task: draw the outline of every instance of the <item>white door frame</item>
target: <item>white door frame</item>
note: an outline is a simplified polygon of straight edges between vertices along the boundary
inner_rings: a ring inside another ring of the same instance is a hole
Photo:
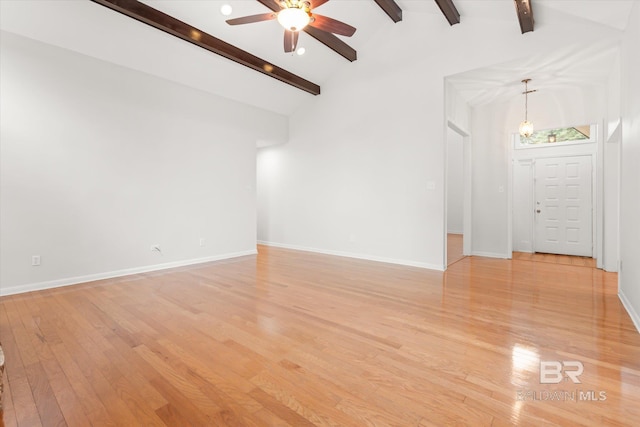
[[[472,177],[472,155],[471,138],[469,132],[452,121],[447,119],[447,127],[463,137],[463,142],[463,237],[463,255],[467,256],[471,255],[472,217],[471,213],[472,205],[472,187],[471,183]],[[447,224],[448,208],[448,185],[447,181],[448,171],[448,149],[445,145],[445,159],[444,163],[445,167],[444,176],[445,185],[444,198],[444,234],[443,239],[444,243],[443,247],[444,253],[444,270],[446,270],[448,262],[447,257],[447,234],[448,228]]]

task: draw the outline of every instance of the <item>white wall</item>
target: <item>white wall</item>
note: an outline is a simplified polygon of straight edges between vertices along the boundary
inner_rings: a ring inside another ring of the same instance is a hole
[[[618,272],[619,253],[618,249],[619,243],[619,213],[620,163],[620,148],[622,133],[620,125],[617,128],[605,143],[603,152],[604,156],[603,196],[604,200],[604,229],[603,268],[607,271],[614,272]]]
[[[287,121],[285,117],[236,103],[154,77],[4,32],[1,38],[1,147],[0,207],[1,259],[0,293],[4,294],[145,270],[254,252],[256,239],[255,144],[258,139],[274,140],[287,138]],[[41,266],[31,267],[32,255],[41,255]],[[149,251],[152,244],[161,244],[162,254]],[[200,238],[205,238],[205,245],[200,247]]]
[[[451,129],[447,127],[447,225],[447,233],[462,234],[463,230],[464,189],[463,174],[463,137]]]
[[[622,72],[622,153],[620,203],[620,257],[622,263],[619,274],[621,298],[640,332],[640,207],[640,83],[637,78],[640,74],[640,8],[640,3],[635,2],[630,18],[629,25],[623,44],[621,68]]]
[[[532,185],[534,177],[534,171],[532,159],[514,159],[512,175],[513,175],[512,199],[513,207],[512,227],[513,251],[524,252],[534,252],[533,237],[534,206]]]
[[[472,109],[472,127],[471,125],[473,151],[472,188],[472,227],[473,231],[472,254],[508,258],[508,252],[508,159],[510,138],[508,122],[508,104],[489,104]]]
[[[607,83],[607,115],[605,125],[603,152],[603,167],[605,172],[603,186],[604,208],[603,253],[603,263],[602,268],[611,272],[617,272],[619,263],[619,225],[620,160],[620,147],[622,140],[622,126],[620,122],[621,110],[621,80],[620,56],[612,65],[611,73]]]
[[[539,31],[522,36],[512,21],[488,21],[480,17],[468,16],[463,25],[449,26],[440,14],[417,14],[408,12],[401,23],[382,27],[367,45],[359,50],[359,60],[346,66],[341,74],[323,84],[323,93],[291,117],[289,144],[268,148],[258,157],[278,166],[262,176],[258,192],[267,191],[260,199],[269,203],[268,220],[260,223],[259,239],[276,244],[442,269],[444,265],[445,98],[444,81],[446,76],[518,58],[525,52],[541,53],[565,44],[590,43],[615,35],[615,30],[572,22],[550,23]],[[522,102],[517,99],[517,110],[499,120],[486,113],[484,120],[498,128],[498,140],[489,128],[480,132],[481,150],[475,149],[476,135],[472,129],[474,160],[487,163],[480,175],[483,179],[482,188],[489,198],[475,198],[474,202],[494,202],[474,225],[473,233],[481,232],[476,250],[504,254],[507,246],[506,193],[497,194],[498,185],[507,183],[507,157],[505,137],[508,133],[504,120],[513,117],[515,130],[521,118]],[[425,25],[437,30],[439,37],[420,31]]]

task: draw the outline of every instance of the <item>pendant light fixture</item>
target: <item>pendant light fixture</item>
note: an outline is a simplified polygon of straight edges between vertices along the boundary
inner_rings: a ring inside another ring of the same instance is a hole
[[[536,92],[536,90],[528,90],[528,83],[532,79],[525,79],[521,82],[525,84],[525,90],[523,93],[525,96],[525,117],[524,121],[520,123],[519,130],[520,135],[528,139],[533,133],[533,123],[528,121],[528,94],[531,93]]]

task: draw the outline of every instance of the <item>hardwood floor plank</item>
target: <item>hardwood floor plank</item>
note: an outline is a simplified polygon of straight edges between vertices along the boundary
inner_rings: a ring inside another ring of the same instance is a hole
[[[3,391],[2,402],[3,411],[0,411],[0,418],[4,418],[5,424],[13,426],[17,425],[17,421],[12,399],[11,384],[8,379],[9,372],[6,369],[7,363],[11,364],[15,364],[14,369],[17,374],[20,368],[17,362],[19,358],[17,355],[17,348],[6,312],[6,307],[0,303],[0,338],[4,342],[3,355],[5,359],[4,364],[5,369],[2,376]],[[7,354],[8,350],[13,353]]]
[[[15,417],[18,425],[35,426],[42,426],[42,424],[34,398],[32,393],[31,386],[26,378],[12,379],[8,378],[11,382],[11,390],[13,405],[13,409],[15,413]]]
[[[85,306],[81,300],[74,296],[75,310],[67,312],[67,323],[59,331],[63,340],[64,344],[57,347],[54,351],[59,360],[65,360],[65,364],[69,365],[70,358],[78,362],[71,365],[71,371],[66,374],[72,375],[80,393],[87,394],[87,399],[82,395],[83,402],[87,402],[90,406],[84,409],[88,416],[99,419],[99,423],[109,423],[113,421],[135,423],[138,413],[145,412],[145,407],[131,407],[126,403],[129,401],[127,391],[133,389],[104,355],[111,347],[101,334],[94,329],[90,322],[93,320],[91,311]],[[148,422],[153,425],[155,417],[150,417]]]
[[[302,415],[298,414],[297,410],[290,408],[286,402],[282,403],[278,397],[272,395],[261,388],[258,387],[248,393],[255,400],[261,403],[262,406],[280,419],[284,420],[288,425],[303,427],[312,427],[316,425]]]
[[[152,350],[144,344],[137,347],[135,350],[142,358],[158,372],[163,379],[184,397],[183,401],[188,401],[192,408],[190,412],[194,412],[198,414],[199,422],[204,422],[209,425],[216,425],[216,420],[219,421],[221,408],[217,405],[201,390],[195,385],[182,376],[168,363],[167,358],[160,350]]]
[[[282,419],[270,411],[264,408],[254,414],[260,421],[262,426],[279,427],[294,427],[295,425],[287,422]]]
[[[595,268],[596,266],[596,261],[594,258],[578,256],[573,256],[557,254],[535,253],[513,252],[513,259],[522,260],[528,260],[538,262],[554,263],[557,264],[581,266]]]
[[[7,380],[7,388],[4,393],[10,393],[13,412],[17,425],[30,425],[37,426],[42,425],[25,366],[24,359],[33,363],[37,359],[31,346],[31,342],[18,309],[20,297],[8,297],[14,302],[3,310],[2,325],[3,333],[2,337],[3,351],[5,355],[5,376]]]
[[[92,424],[84,412],[82,404],[80,400],[69,383],[67,378],[56,360],[50,360],[42,362],[45,373],[51,387],[52,392],[55,396],[66,423],[69,427],[76,426],[80,427]]]
[[[167,400],[172,407],[164,409],[160,408],[158,416],[163,419],[167,419],[167,412],[171,409],[170,416],[171,420],[180,417],[180,424],[166,424],[169,426],[173,425],[204,426],[214,425],[211,417],[205,414],[188,398],[183,394],[181,390],[175,387],[167,380],[163,377],[155,377],[149,381]]]
[[[354,421],[349,421],[349,417],[336,410],[333,403],[315,395],[310,390],[306,392],[302,392],[298,386],[265,370],[258,374],[251,380],[255,385],[282,405],[307,420],[313,425],[330,426],[336,426],[352,425]]]
[[[27,376],[29,380],[29,383],[36,407],[40,415],[41,420],[44,420],[43,424],[53,426],[66,426],[67,424],[58,404],[58,402],[51,388],[49,380],[41,364],[37,363],[26,367]]]
[[[72,389],[83,408],[85,414],[92,424],[107,425],[110,423],[110,418],[102,401],[96,394],[89,380],[83,374],[76,362],[75,358],[71,356],[65,345],[61,343],[52,346],[52,351],[66,376]]]
[[[215,360],[211,361],[211,353],[205,355],[201,353],[197,352],[186,351],[183,347],[177,345],[167,340],[163,340],[158,343],[168,350],[174,357],[182,362],[182,370],[191,371],[207,383],[214,385],[219,392],[224,394],[228,402],[232,402],[234,407],[239,406],[251,413],[260,411],[263,407],[246,393],[254,388],[253,384],[241,376],[234,375],[229,377],[223,372],[212,369],[212,365],[227,366],[227,359],[219,357],[217,352]],[[219,400],[220,405],[225,403]]]
[[[37,317],[33,318],[32,341],[41,362],[27,370],[36,403],[45,425],[54,425],[86,426],[90,423],[57,360],[50,347],[50,343],[57,344],[61,343],[54,325],[54,320],[58,315],[53,316],[46,310],[47,305],[43,303],[43,298],[23,299],[24,307],[23,316],[37,313]],[[41,389],[36,393],[37,388],[34,383],[40,384]],[[43,401],[38,403],[39,396]]]
[[[114,348],[105,352],[105,356],[109,359],[111,364],[119,371],[119,376],[126,378],[128,383],[127,387],[135,391],[128,394],[132,400],[131,404],[136,405],[140,405],[143,401],[145,406],[154,411],[167,405],[166,399],[154,388],[149,384],[148,379],[142,373],[135,369],[134,365],[130,363],[131,355],[127,353],[122,354]]]
[[[205,395],[217,408],[213,415],[219,425],[235,425],[254,426],[259,425],[252,413],[263,408],[257,402],[227,384],[222,377],[211,375],[207,369],[204,361],[197,361],[190,357],[187,352],[182,351],[171,343],[158,343],[149,343],[150,348],[155,354],[164,356],[165,363],[171,366],[173,371]]]
[[[451,265],[460,260],[464,258],[463,251],[463,234],[453,234],[449,233],[447,236],[447,265]]]
[[[640,337],[617,296],[617,275],[593,269],[592,259],[542,254],[514,254],[514,260],[467,257],[456,262],[444,273],[415,268],[260,246],[258,255],[0,298],[0,334],[6,358],[4,415],[6,425],[188,425],[295,426],[328,425],[346,427],[367,425],[422,426],[461,425],[487,426],[604,425],[634,426],[640,415]],[[558,384],[540,383],[540,362],[580,361],[584,369],[577,384],[563,378]],[[566,401],[544,398],[555,392],[577,397]],[[602,391],[607,400],[593,400]]]
[[[157,416],[163,421],[165,425],[170,426],[178,426],[184,423],[187,417],[171,404],[167,403],[167,404],[155,410]]]

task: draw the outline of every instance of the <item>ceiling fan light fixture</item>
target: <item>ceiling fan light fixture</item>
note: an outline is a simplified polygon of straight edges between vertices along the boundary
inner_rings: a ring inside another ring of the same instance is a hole
[[[287,30],[294,32],[300,31],[304,28],[309,24],[311,19],[308,13],[304,9],[295,7],[292,7],[281,10],[278,14],[277,17],[278,22]]]

